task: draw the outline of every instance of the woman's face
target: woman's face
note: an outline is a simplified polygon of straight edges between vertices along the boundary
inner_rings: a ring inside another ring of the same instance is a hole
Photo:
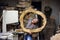
[[[38,22],[38,19],[36,18],[32,20],[32,22],[33,24]]]

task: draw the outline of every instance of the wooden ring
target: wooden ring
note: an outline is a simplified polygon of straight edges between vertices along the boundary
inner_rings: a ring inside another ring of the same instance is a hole
[[[30,32],[34,33],[42,31],[44,29],[47,22],[46,19],[46,15],[45,17],[44,13],[41,12],[33,9],[34,8],[28,8],[27,10],[23,11],[20,17],[20,22],[21,24],[20,25],[24,32],[30,33]],[[26,14],[30,12],[34,12],[32,13],[40,15],[43,19],[42,21],[43,21],[42,25],[43,24],[41,27],[34,29],[30,30],[32,29],[28,29],[24,27],[24,25],[23,20],[25,19],[23,19]]]

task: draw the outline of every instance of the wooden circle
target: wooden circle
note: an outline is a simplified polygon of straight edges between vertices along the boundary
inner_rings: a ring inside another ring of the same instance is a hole
[[[27,10],[23,11],[20,17],[20,22],[21,24],[20,25],[24,32],[30,33],[30,32],[34,33],[42,31],[44,29],[47,22],[46,20],[46,16],[41,12],[33,9],[34,8],[28,8]],[[33,30],[25,28],[24,25],[23,20],[25,19],[23,19],[26,14],[30,12],[32,12],[32,13],[40,15],[43,19],[42,21],[43,21],[42,25],[43,24],[40,28],[32,29]]]

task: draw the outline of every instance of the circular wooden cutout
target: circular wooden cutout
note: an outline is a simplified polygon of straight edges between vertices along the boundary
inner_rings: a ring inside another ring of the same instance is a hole
[[[21,24],[20,25],[24,32],[30,33],[30,32],[34,33],[42,31],[44,29],[47,22],[46,19],[46,15],[45,17],[44,13],[41,12],[33,9],[34,8],[28,8],[27,10],[23,11],[20,17],[20,22]],[[35,29],[30,30],[32,29],[28,29],[24,27],[24,25],[23,20],[25,19],[23,19],[26,14],[30,12],[32,12],[32,13],[40,15],[43,19],[42,21],[43,23],[41,24],[44,24],[40,27]]]

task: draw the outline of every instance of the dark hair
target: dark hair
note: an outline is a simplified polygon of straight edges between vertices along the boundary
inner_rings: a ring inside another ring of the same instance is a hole
[[[47,18],[50,18],[52,12],[52,8],[48,6],[47,5],[44,9],[45,14]]]

